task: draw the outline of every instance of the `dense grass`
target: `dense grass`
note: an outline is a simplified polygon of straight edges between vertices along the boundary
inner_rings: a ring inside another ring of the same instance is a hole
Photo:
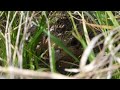
[[[120,64],[119,57],[119,26],[120,22],[119,21],[120,15],[118,11],[0,11],[0,43],[1,41],[0,48],[0,62],[1,68],[0,66],[1,77],[8,78],[106,78],[110,79],[113,78],[118,79],[120,75],[119,72],[119,62]],[[57,28],[57,29],[53,26],[61,24]],[[22,69],[24,73],[20,73]],[[13,69],[11,72],[11,68]]]

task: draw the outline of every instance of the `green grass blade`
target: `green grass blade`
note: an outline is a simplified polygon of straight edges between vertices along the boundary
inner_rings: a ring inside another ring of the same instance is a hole
[[[79,40],[83,47],[85,49],[87,46],[85,41],[79,33],[76,25],[75,26],[75,22],[70,11],[68,13],[72,22],[75,34],[74,34],[77,39]]]
[[[40,37],[41,37],[41,35],[44,29],[46,29],[46,25],[45,27],[46,23],[45,21],[46,21],[44,16],[42,16],[42,20],[41,20],[38,28],[35,34],[28,45],[28,47],[31,47],[29,48],[33,47],[34,48],[35,47],[37,43],[35,42],[38,42]]]
[[[76,57],[64,44],[60,39],[50,34],[50,37],[53,42],[59,46],[69,55],[74,59],[77,61],[79,61]],[[44,33],[48,35],[47,31],[45,30],[44,29]]]
[[[83,28],[85,37],[87,44],[88,46],[90,42],[90,40],[87,28],[85,22],[83,22]],[[89,58],[90,59],[90,63],[95,57],[95,55],[93,49],[92,51]],[[84,19],[84,14],[82,12],[82,19]]]
[[[56,68],[55,59],[55,51],[53,46],[51,49],[51,58],[52,56],[50,64],[51,68],[52,73],[53,72],[56,72]]]
[[[112,12],[110,11],[106,11],[112,22],[115,27],[119,26],[119,24],[115,18]]]
[[[98,24],[94,17],[91,15],[92,13],[90,15],[90,10],[89,12],[85,11],[82,12],[87,15],[94,23]],[[92,11],[91,10],[91,12],[92,12]]]
[[[30,38],[29,43],[25,45],[27,45],[27,47],[25,47],[27,50],[29,50],[30,53],[27,52],[25,52],[25,59],[28,59],[30,64],[30,67],[33,68],[33,60],[32,59],[34,59],[35,62],[36,64],[36,68],[38,68],[38,65],[37,62],[38,62],[38,59],[36,58],[32,55],[35,54],[35,48],[38,43],[41,37],[43,32],[43,29],[46,29],[46,21],[44,15],[40,17],[39,25],[35,33],[34,33],[34,35]],[[30,54],[31,53],[31,54]]]
[[[73,26],[75,32],[72,32],[73,36],[78,40],[80,41],[80,43],[81,43],[84,49],[86,49],[87,45],[86,43],[87,41],[84,40],[81,35],[79,34],[78,30],[75,24],[75,22],[72,16],[71,12],[68,12],[69,15],[72,22]],[[92,52],[89,57],[90,61],[92,61],[94,58],[95,57],[94,52]],[[78,12],[79,15],[81,16]],[[86,29],[88,29],[86,28]],[[87,30],[86,30],[87,31]]]

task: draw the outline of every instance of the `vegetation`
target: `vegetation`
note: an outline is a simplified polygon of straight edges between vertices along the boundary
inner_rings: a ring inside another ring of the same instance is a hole
[[[35,79],[33,78],[42,79],[98,79],[119,79],[120,77],[119,69],[120,65],[119,66],[120,60],[120,46],[119,42],[120,36],[120,12],[118,11],[0,11],[0,43],[1,41],[0,48],[0,78],[21,79],[25,78],[28,79]]]

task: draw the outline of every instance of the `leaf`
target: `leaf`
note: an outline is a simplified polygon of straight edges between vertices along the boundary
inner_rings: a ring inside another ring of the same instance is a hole
[[[77,61],[79,61],[73,53],[66,47],[60,39],[56,37],[51,34],[50,33],[50,37],[53,42],[59,46],[69,55],[74,59]],[[44,33],[48,35],[47,31],[45,30],[44,29]]]

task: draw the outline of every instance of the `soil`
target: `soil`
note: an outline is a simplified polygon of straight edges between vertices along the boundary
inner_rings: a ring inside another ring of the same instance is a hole
[[[50,26],[51,30],[52,29],[51,33],[55,36],[59,38],[65,45],[66,46],[67,46],[69,50],[71,50],[72,53],[78,58],[80,58],[83,52],[83,48],[79,41],[73,36],[71,32],[72,32],[73,26],[71,21],[67,15],[63,15],[59,16],[59,17],[53,25],[53,22]],[[56,61],[56,68],[59,73],[63,74],[67,74],[69,73],[64,70],[66,68],[72,68],[70,67],[78,68],[79,62],[74,62],[76,61],[72,58],[66,53],[58,46],[56,46],[55,49],[56,55],[55,53],[56,59],[55,57]],[[47,39],[47,36],[43,35],[43,38],[39,41],[42,42],[40,46],[43,52],[40,53],[46,52],[44,51],[48,49],[48,45],[49,44],[45,43]],[[75,22],[77,26],[78,30],[81,35],[82,36],[84,37],[82,28],[83,28],[79,21],[77,20],[75,20]],[[49,64],[49,57],[48,50],[47,52],[44,56],[44,61]],[[94,33],[93,35],[92,31],[89,32],[91,38],[94,37]],[[46,67],[42,62],[40,65],[41,66]],[[37,47],[36,52],[42,51],[41,50],[40,51]],[[65,12],[62,12],[62,14],[65,14]],[[77,16],[75,16],[78,18],[81,18]],[[74,73],[70,74],[73,75],[74,75]]]
[[[80,49],[82,49],[79,41],[74,37],[73,37],[71,32],[73,27],[71,26],[73,26],[70,20],[67,16],[63,16],[65,17],[63,18],[58,19],[56,23],[54,23],[56,24],[51,27],[55,29],[51,32],[54,36],[55,36],[59,38],[69,50],[71,50],[72,53],[77,57],[79,57],[81,54],[82,53]],[[56,50],[59,50],[59,54],[57,51],[56,54],[56,63],[57,71],[60,73],[64,74],[68,74],[68,72],[65,72],[64,69],[67,68],[72,68],[70,67],[78,68],[78,66],[77,66],[79,62],[77,62],[77,65],[72,64],[72,63],[76,63],[74,59],[71,58],[68,54],[64,52],[61,48],[57,47]]]

